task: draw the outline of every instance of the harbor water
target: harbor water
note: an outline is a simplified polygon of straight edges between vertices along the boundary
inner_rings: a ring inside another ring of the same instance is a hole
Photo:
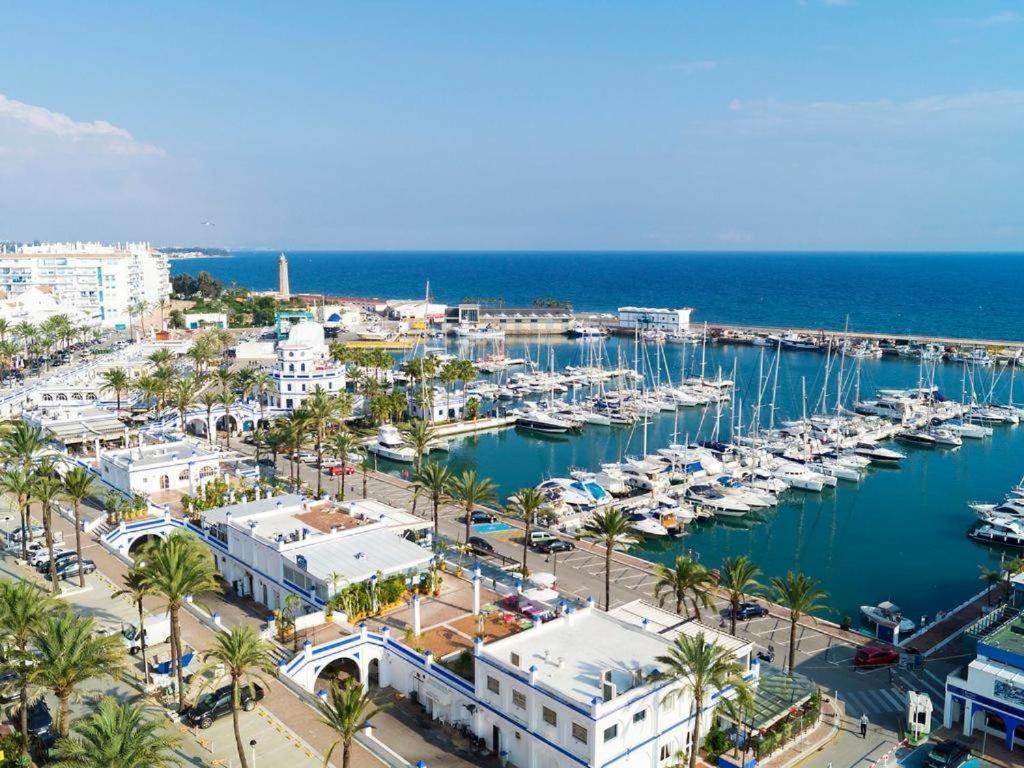
[[[857,623],[860,605],[892,599],[916,620],[952,608],[983,588],[980,566],[997,567],[1002,556],[1012,557],[1014,552],[987,547],[968,540],[966,533],[976,519],[967,502],[999,499],[1024,473],[1024,427],[996,427],[990,439],[965,441],[960,449],[892,445],[908,457],[895,468],[872,467],[860,484],[844,482],[819,494],[796,490],[785,491],[775,509],[738,521],[717,519],[691,524],[682,540],[645,540],[632,553],[655,562],[670,563],[676,555],[691,553],[709,567],[718,567],[726,556],[747,553],[765,573],[762,582],[791,570],[801,570],[819,581],[829,595],[827,617],[837,621],[848,615]],[[549,476],[566,476],[570,468],[596,469],[601,463],[643,454],[643,428],[587,426],[576,435],[541,435],[510,429],[462,437],[452,443],[448,460],[453,469],[473,468],[498,484],[500,500]],[[800,417],[803,408],[802,385],[806,381],[808,411],[813,410],[824,382],[825,354],[783,351],[779,375],[776,420]],[[727,378],[736,364],[736,405],[744,410],[742,424],[749,423],[756,398],[760,348],[741,346],[708,346],[705,367],[710,378],[720,369]],[[715,409],[691,408],[652,416],[647,435],[649,453],[677,441],[713,438]],[[860,386],[865,398],[881,387],[904,388],[917,386],[923,372],[916,361],[888,359],[861,361]],[[553,349],[557,367],[587,362],[589,343],[547,338],[528,344],[532,358],[546,360]],[[974,390],[987,393],[994,384],[995,399],[1008,399],[1011,372],[1001,367],[975,373]],[[947,363],[936,366],[934,381],[947,398],[960,399],[963,382],[963,367]],[[608,358],[633,360],[633,341],[612,339],[605,342]],[[674,381],[678,380],[683,354],[681,346],[665,345],[665,356]],[[700,350],[687,347],[687,373],[698,373]],[[846,362],[847,402],[853,397],[853,367]],[[409,467],[380,461],[380,468],[402,475]],[[720,436],[728,436],[729,411],[724,409],[719,422]],[[508,353],[519,357],[524,351],[524,344],[510,343]],[[761,422],[767,427],[769,416],[766,393]],[[833,368],[830,402],[834,409],[836,392]],[[764,351],[766,372],[774,352]]]

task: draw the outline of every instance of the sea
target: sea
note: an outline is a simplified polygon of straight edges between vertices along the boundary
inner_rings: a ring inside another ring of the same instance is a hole
[[[431,297],[446,304],[469,299],[522,307],[547,298],[567,302],[582,311],[614,311],[618,306],[694,307],[693,320],[814,329],[842,329],[848,321],[851,330],[990,339],[1024,340],[1024,254],[958,253],[862,253],[472,252],[287,252],[291,291],[352,297],[421,298],[429,280]],[[266,291],[278,287],[277,251],[239,251],[222,258],[172,261],[172,274],[208,271],[225,283]]]
[[[351,296],[418,297],[429,278],[432,296],[447,303],[471,297],[525,305],[540,297],[567,300],[580,310],[611,310],[626,304],[695,307],[695,319],[810,328],[849,327],[867,331],[1016,339],[1023,338],[1020,256],[975,254],[422,254],[288,253],[292,290]],[[997,427],[989,440],[967,440],[960,449],[927,449],[895,444],[908,457],[896,468],[872,468],[859,484],[844,482],[819,494],[790,490],[775,509],[750,520],[694,523],[682,539],[643,542],[633,554],[666,564],[684,553],[713,568],[729,555],[748,553],[768,579],[797,569],[817,580],[828,594],[826,618],[858,620],[859,606],[891,599],[915,620],[949,610],[982,589],[981,567],[995,568],[1014,552],[976,544],[965,536],[975,519],[969,501],[997,501],[1024,475],[1024,427]],[[511,429],[457,439],[447,458],[455,470],[472,467],[496,482],[500,499],[546,478],[643,453],[644,429],[589,426],[580,435],[542,436]],[[646,431],[647,451],[685,440],[728,438],[731,424],[750,424],[756,404],[762,348],[737,345],[688,346],[664,345],[659,373],[663,381],[699,373],[702,356],[706,375],[734,376],[737,386],[733,410],[685,409],[653,417]],[[913,387],[932,378],[947,398],[960,399],[965,393],[1007,402],[1024,384],[1012,369],[996,367],[966,375],[961,367],[946,363],[925,371],[915,360],[889,359],[861,361],[855,374],[848,366],[842,395],[848,406],[858,385],[864,398],[882,387]],[[781,353],[775,418],[779,421],[836,404],[835,369],[826,383],[824,354],[792,351]],[[511,339],[504,344],[506,353],[560,366],[589,363],[597,353],[608,363],[635,358],[632,340],[610,339],[599,345],[557,337]],[[175,262],[173,272],[207,270],[224,282],[265,290],[277,285],[277,252]],[[490,341],[459,349],[452,340],[452,350],[474,357],[491,352]],[[381,461],[380,468],[401,476],[409,468]],[[765,406],[760,419],[766,426],[771,416]]]

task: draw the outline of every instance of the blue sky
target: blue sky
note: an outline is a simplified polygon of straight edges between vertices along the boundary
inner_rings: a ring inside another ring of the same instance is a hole
[[[435,249],[744,249],[1024,250],[1024,0],[923,1],[843,0],[576,2],[415,1],[401,2],[37,2],[0,5],[4,52],[0,73],[0,238],[146,239],[165,244],[201,243],[234,247]]]

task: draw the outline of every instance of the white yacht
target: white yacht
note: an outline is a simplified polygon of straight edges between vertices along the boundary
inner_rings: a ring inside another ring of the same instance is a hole
[[[893,465],[905,458],[905,455],[899,452],[879,446],[873,443],[862,442],[857,444],[854,450],[856,454],[867,458],[873,463]]]
[[[771,470],[774,476],[786,482],[790,487],[811,492],[821,492],[827,484],[834,485],[836,479],[810,470],[804,465],[789,461],[782,460],[776,462]]]
[[[398,429],[394,425],[386,424],[379,427],[377,438],[366,445],[368,451],[382,457],[396,462],[413,463],[416,459],[416,452],[414,448],[407,445]]]
[[[1017,519],[1009,518],[993,517],[983,524],[969,532],[968,536],[974,540],[983,543],[994,544],[1019,548],[1024,548],[1024,523]]]
[[[598,472],[591,472],[583,470],[570,470],[570,477],[585,483],[596,483],[613,496],[624,496],[630,492],[631,488],[621,470],[609,467]]]
[[[523,408],[512,411],[512,415],[516,416],[516,426],[523,429],[537,432],[555,434],[568,432],[576,427],[571,421],[554,415],[534,404],[526,404]]]
[[[730,475],[722,475],[716,479],[714,488],[725,496],[729,496],[753,508],[765,508],[777,506],[777,498],[770,493],[747,485],[740,480]]]
[[[685,498],[695,504],[703,506],[717,515],[733,517],[741,517],[750,512],[751,507],[740,500],[728,497],[708,484],[689,485],[685,493]]]

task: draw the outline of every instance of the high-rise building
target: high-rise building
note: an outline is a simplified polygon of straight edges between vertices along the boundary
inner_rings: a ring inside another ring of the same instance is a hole
[[[72,314],[85,318],[88,322],[117,330],[127,330],[131,322],[129,316],[142,302],[150,310],[170,296],[169,266],[166,255],[150,247],[149,243],[131,243],[112,245],[76,242],[18,246],[13,250],[0,251],[0,289],[9,297],[16,297],[31,287],[47,290]]]
[[[281,252],[279,259],[279,291],[278,289],[279,298],[287,301],[290,297],[290,293],[288,269],[288,263],[285,254]]]

